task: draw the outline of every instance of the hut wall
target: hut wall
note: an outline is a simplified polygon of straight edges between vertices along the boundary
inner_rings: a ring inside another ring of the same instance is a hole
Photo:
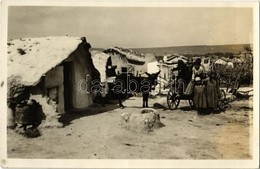
[[[84,46],[84,45],[80,44],[77,49],[77,50],[72,53],[66,61],[71,61],[72,65],[71,75],[72,83],[72,99],[72,104],[73,108],[78,109],[82,109],[86,108],[92,104],[93,104],[93,100],[94,96],[91,90],[90,82],[91,82],[93,76],[94,66],[91,58],[91,54],[89,52]]]
[[[113,54],[109,53],[110,57],[111,55],[112,65],[117,65],[116,72],[117,74],[118,72],[121,73],[122,69],[122,67],[128,67],[129,64],[128,63],[125,57],[123,57],[119,54]]]
[[[64,91],[63,80],[64,82],[63,75],[63,66],[59,66],[54,68],[53,69],[46,73],[45,80],[45,87],[48,93],[47,93],[52,100],[56,100],[55,101],[57,104],[57,112],[61,114],[65,112],[64,107]]]
[[[160,68],[161,71],[159,76],[163,78],[168,81],[170,80],[170,76],[169,78],[171,70],[172,67],[164,65],[161,65]]]
[[[31,87],[30,88],[30,99],[34,99],[35,100],[39,103],[46,118],[44,119],[43,120],[41,126],[44,127],[61,127],[63,126],[58,120],[61,114],[64,113],[63,100],[62,79],[59,78],[62,77],[62,67],[57,67],[53,69],[46,73],[44,80],[41,80],[40,83],[35,86]],[[55,89],[55,93],[53,89]]]
[[[112,65],[116,65],[117,67],[115,71],[117,72],[115,73],[122,73],[122,68],[126,68],[128,69],[127,71],[134,74],[134,75],[141,74],[145,73],[147,70],[147,65],[145,63],[142,65],[133,64],[128,62],[125,56],[121,56],[120,54],[112,52],[107,52],[107,54],[111,56]],[[135,69],[132,69],[133,68]]]

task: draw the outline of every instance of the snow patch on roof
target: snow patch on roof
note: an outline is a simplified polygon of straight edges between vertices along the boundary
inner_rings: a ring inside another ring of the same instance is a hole
[[[188,60],[187,57],[181,55],[175,54],[173,55],[165,55],[163,58],[163,62],[167,64],[177,64],[178,60],[180,60],[184,61],[185,64]]]
[[[40,79],[45,73],[59,64],[69,56],[77,47],[81,43],[81,39],[78,37],[43,37],[39,38],[24,38],[12,40],[8,41],[8,78],[13,76],[14,77],[18,76],[21,77],[21,83],[28,86],[36,85]]]
[[[134,52],[129,50],[117,47],[112,47],[106,50],[112,50],[116,51],[127,58],[128,59],[133,61],[142,62],[140,63],[145,63],[145,59],[143,57],[139,56],[138,57],[135,53],[134,55]]]

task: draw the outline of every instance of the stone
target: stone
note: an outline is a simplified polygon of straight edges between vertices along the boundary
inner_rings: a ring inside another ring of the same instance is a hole
[[[158,129],[164,126],[165,126],[160,120],[160,116],[159,112],[154,109],[150,108],[144,108],[139,112],[135,112],[131,113],[125,112],[121,114],[121,126],[126,129],[131,131],[138,132],[152,132],[155,130],[153,129]]]

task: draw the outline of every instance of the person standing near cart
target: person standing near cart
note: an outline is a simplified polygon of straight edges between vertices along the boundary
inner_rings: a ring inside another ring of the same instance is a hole
[[[188,82],[191,80],[191,72],[189,68],[184,62],[183,60],[178,60],[177,65],[177,67],[172,69],[172,71],[178,70],[176,71],[178,71],[177,80],[177,96],[179,96],[183,94]]]
[[[197,59],[194,63],[194,66],[192,70],[192,80],[194,83],[194,94],[193,101],[194,105],[198,112],[198,114],[203,114],[207,108],[207,101],[206,92],[206,88],[203,82],[203,80],[205,77],[205,71],[203,67],[201,65],[201,59]]]
[[[209,71],[209,76],[205,81],[206,89],[207,105],[207,110],[208,108],[209,112],[212,112],[217,108],[218,104],[218,99],[221,97],[220,92],[219,85],[217,80],[217,76],[216,72],[211,71],[210,73]]]

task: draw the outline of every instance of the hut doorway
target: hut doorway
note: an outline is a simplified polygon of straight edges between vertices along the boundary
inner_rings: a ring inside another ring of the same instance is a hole
[[[68,110],[70,110],[72,107],[72,74],[71,76],[72,68],[72,63],[70,62],[64,62],[63,65],[63,71],[64,87],[64,105],[65,111]]]

